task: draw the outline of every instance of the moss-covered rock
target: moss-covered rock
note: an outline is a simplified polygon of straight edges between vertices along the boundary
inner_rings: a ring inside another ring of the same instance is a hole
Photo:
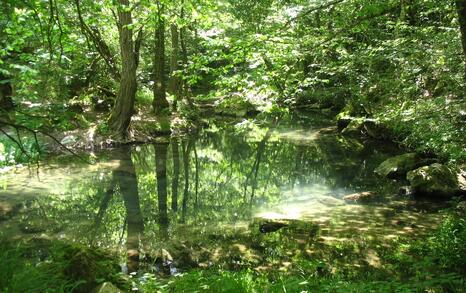
[[[381,176],[389,178],[395,178],[404,177],[406,173],[417,168],[433,163],[434,159],[425,159],[421,157],[415,153],[409,153],[393,157],[386,160],[382,163],[375,169],[375,173]]]
[[[449,168],[447,166],[436,163],[431,165],[422,167],[412,171],[408,172],[407,177],[415,195],[419,195],[432,196],[438,198],[449,198],[459,193],[460,189],[456,174]]]
[[[364,120],[362,119],[354,119],[343,129],[341,133],[345,135],[360,135],[364,124]]]
[[[381,122],[376,119],[365,119],[364,124],[364,132],[370,137],[377,139],[387,139],[389,138],[389,134],[387,129],[386,128]]]
[[[64,273],[66,277],[72,280],[80,281],[80,285],[75,288],[74,292],[89,292],[98,285],[101,281],[109,281],[120,286],[124,285],[123,281],[119,275],[121,269],[114,257],[99,249],[93,249],[77,244],[66,244],[54,249],[55,255],[52,257],[57,260],[66,260],[66,265],[64,268]]]

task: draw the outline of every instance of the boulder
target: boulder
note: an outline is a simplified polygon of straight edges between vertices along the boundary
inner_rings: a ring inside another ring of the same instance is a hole
[[[61,144],[68,147],[71,147],[77,143],[79,139],[77,136],[73,135],[66,135],[60,142]]]
[[[389,178],[397,178],[405,176],[406,173],[422,166],[428,165],[434,162],[434,159],[425,159],[421,158],[418,154],[414,153],[405,154],[393,157],[386,160],[377,167],[374,172],[379,175]]]
[[[343,129],[341,133],[345,135],[360,135],[364,124],[364,120],[360,119],[354,119]]]
[[[364,203],[372,201],[378,197],[378,196],[375,192],[367,191],[365,192],[354,193],[352,194],[346,195],[342,198],[348,203]]]
[[[384,127],[382,123],[375,119],[365,119],[363,125],[365,133],[370,137],[377,139],[387,139],[388,137],[387,129]]]
[[[460,186],[456,174],[450,169],[447,166],[436,163],[431,165],[422,167],[412,171],[408,172],[407,177],[408,181],[409,181],[415,195],[433,196],[439,198],[449,198],[461,192]]]
[[[348,116],[337,117],[337,125],[338,131],[341,131],[345,129],[350,123],[350,122],[354,120],[355,118]]]
[[[398,195],[403,196],[412,196],[413,194],[413,190],[411,186],[401,186],[399,190]]]

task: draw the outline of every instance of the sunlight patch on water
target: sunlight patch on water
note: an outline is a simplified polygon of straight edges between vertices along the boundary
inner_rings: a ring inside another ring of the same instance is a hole
[[[324,220],[328,219],[328,213],[332,211],[335,207],[339,207],[345,205],[344,201],[332,196],[333,195],[342,193],[342,191],[333,190],[323,184],[316,183],[303,186],[299,186],[289,189],[281,189],[281,201],[276,205],[260,208],[256,213],[256,217],[259,217],[271,219],[276,219],[280,218],[285,219],[300,219],[312,217],[315,220]]]
[[[275,137],[279,139],[279,140],[283,140],[291,142],[295,144],[302,145],[306,145],[318,139],[321,135],[320,130],[298,129],[296,130],[280,131],[276,131],[273,133],[273,137]]]

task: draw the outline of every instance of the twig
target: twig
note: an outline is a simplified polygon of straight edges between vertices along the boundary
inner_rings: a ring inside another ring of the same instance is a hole
[[[57,144],[68,152],[72,154],[72,155],[89,164],[92,164],[87,160],[79,155],[69,148],[61,143],[58,139],[42,130],[35,130],[30,128],[23,125],[16,124],[9,122],[1,120],[0,121],[0,125],[4,124],[5,125],[12,127],[16,129],[23,129],[32,133],[35,137],[36,143],[38,143],[37,137],[37,133],[39,133],[50,138]],[[13,141],[20,147],[21,151],[25,153],[29,158],[31,158],[24,149],[22,145],[15,139],[9,135],[3,130],[0,127],[0,129],[7,137]]]
[[[8,134],[7,132],[0,128],[0,131],[12,141],[16,144],[17,144],[23,154],[27,156],[31,161],[32,159],[32,158],[27,152],[24,148],[22,144],[13,137]]]

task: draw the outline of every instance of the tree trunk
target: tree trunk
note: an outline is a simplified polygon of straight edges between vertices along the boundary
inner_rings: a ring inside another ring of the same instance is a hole
[[[169,93],[174,96],[174,100],[173,109],[176,110],[179,94],[180,96],[180,81],[178,76],[176,76],[176,72],[178,69],[179,42],[179,37],[178,28],[175,24],[171,24],[171,37],[172,49],[170,65],[170,77],[168,89]]]
[[[109,120],[109,125],[110,129],[119,135],[125,136],[129,127],[134,108],[135,99],[137,87],[136,76],[136,55],[134,49],[133,33],[131,28],[132,22],[131,12],[121,8],[118,11],[120,43],[122,66],[120,84],[116,103]],[[129,0],[119,0],[119,4],[126,7],[129,6]]]
[[[188,59],[188,55],[186,41],[186,28],[184,25],[180,30],[180,34],[181,56],[181,60],[183,65],[183,69],[187,69]],[[189,88],[187,82],[184,80],[181,81],[182,85],[182,93],[189,107],[193,108],[193,102],[191,98]],[[181,10],[181,18],[183,19],[185,14],[184,10],[184,6],[182,6]],[[182,5],[184,4],[184,1],[182,1]]]
[[[172,196],[171,207],[174,212],[178,212],[178,195],[179,179],[180,171],[179,144],[177,139],[173,138],[171,145],[172,149],[173,165],[173,170],[172,191]]]
[[[11,84],[6,77],[1,74],[0,75],[0,110],[4,110],[7,111],[13,109],[14,106],[12,98],[12,88]]]
[[[154,70],[154,84],[153,93],[154,91],[153,108],[155,113],[158,114],[169,108],[169,104],[166,98],[166,87],[164,77],[165,70],[164,66],[165,62],[165,25],[164,20],[162,16],[162,11],[163,7],[161,5],[158,1],[158,21],[157,26],[155,32],[155,43]]]
[[[461,36],[461,40],[463,51],[465,66],[465,73],[464,75],[466,80],[466,0],[456,0],[456,5],[458,14],[458,18],[460,27]]]
[[[123,156],[119,166],[113,173],[114,180],[118,184],[124,203],[126,212],[127,232],[126,246],[127,252],[127,264],[129,272],[136,272],[139,268],[140,242],[143,237],[144,226],[138,192],[138,182],[137,180],[134,166],[131,160],[131,151],[129,147],[122,149]]]
[[[159,217],[159,222],[160,226],[168,224],[167,203],[167,178],[166,167],[167,157],[168,143],[154,143],[155,151],[155,163],[157,183],[157,189]]]
[[[191,147],[191,141],[189,140],[185,143],[184,141],[182,144],[183,157],[184,179],[184,188],[182,204],[182,217],[181,221],[182,223],[186,223],[186,219],[188,206],[189,196],[189,158]]]

